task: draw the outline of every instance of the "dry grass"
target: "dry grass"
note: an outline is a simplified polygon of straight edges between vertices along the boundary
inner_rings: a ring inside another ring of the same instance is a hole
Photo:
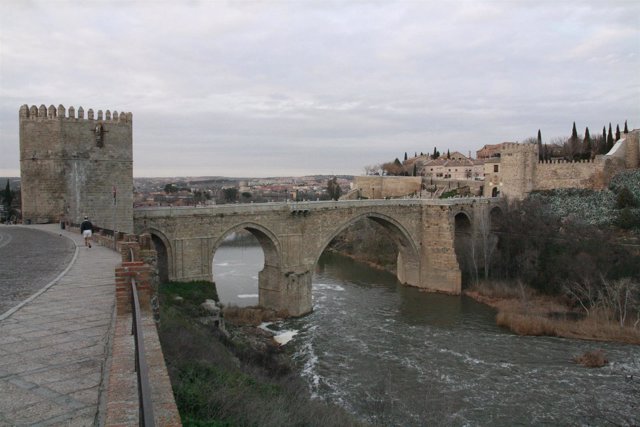
[[[257,326],[264,322],[271,322],[288,317],[288,313],[285,311],[275,311],[258,306],[246,307],[239,307],[234,305],[230,305],[223,308],[223,316],[227,322],[237,325],[248,325]]]
[[[620,327],[618,323],[609,319],[604,313],[593,312],[588,316],[584,316],[568,307],[564,298],[541,295],[529,288],[518,285],[509,285],[502,283],[496,284],[481,284],[464,292],[469,296],[498,310],[496,321],[499,326],[505,327],[520,335],[545,336],[554,336],[589,340],[622,342],[633,344],[640,344],[640,329],[634,328],[630,326]]]
[[[573,359],[574,362],[581,365],[592,368],[605,366],[608,362],[606,355],[603,350],[599,349],[601,350],[588,351],[583,354],[579,356],[574,356]]]

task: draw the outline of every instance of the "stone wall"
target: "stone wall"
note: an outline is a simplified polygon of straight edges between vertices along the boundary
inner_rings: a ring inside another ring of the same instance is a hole
[[[604,159],[600,158],[594,161],[588,160],[577,162],[569,162],[561,160],[555,161],[540,162],[536,163],[533,186],[537,190],[547,190],[563,188],[596,188],[601,186],[594,180],[598,174],[602,172]]]
[[[353,188],[360,190],[360,197],[371,199],[382,199],[388,197],[401,197],[413,194],[420,193],[422,181],[422,177],[392,176],[356,176],[354,180]]]
[[[104,112],[98,110],[96,118],[92,109],[88,110],[86,119],[84,110],[80,107],[77,111],[71,106],[68,111],[61,105],[56,108],[52,105],[47,109],[43,104],[39,107],[23,105],[19,113],[22,206],[23,221],[35,223],[57,222],[63,219],[76,225],[87,215],[97,227],[127,232],[133,232],[132,113]],[[114,187],[116,191],[116,203],[114,204]]]
[[[140,405],[137,380],[135,343],[132,334],[132,302],[131,277],[136,279],[141,313],[140,313],[145,352],[145,357],[150,388],[150,398],[153,406],[154,424],[158,426],[180,426],[181,422],[163,355],[151,305],[153,268],[142,261],[130,260],[130,251],[137,255],[144,251],[137,242],[129,242],[119,245],[123,263],[115,270],[116,284],[116,308],[115,331],[112,342],[112,349],[109,367],[107,398],[106,425],[113,426],[138,425],[140,421]],[[145,420],[147,426],[151,424],[150,420]]]
[[[512,143],[504,144],[499,164],[499,173],[489,174],[485,171],[485,182],[488,178],[494,185],[486,185],[484,195],[490,196],[495,183],[499,182],[501,195],[517,200],[522,199],[533,190],[546,190],[562,188],[578,188],[599,189],[606,188],[612,177],[622,170],[640,167],[640,148],[638,138],[640,130],[634,130],[618,141],[609,153],[596,156],[594,160],[570,162],[560,160],[554,161],[539,161],[537,144],[522,144]]]

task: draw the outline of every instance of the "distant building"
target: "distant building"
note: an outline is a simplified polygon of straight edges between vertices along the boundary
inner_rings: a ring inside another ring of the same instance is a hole
[[[428,156],[421,156],[411,159],[416,165],[416,171],[418,175],[434,179],[469,180],[482,180],[484,177],[483,161],[471,159],[458,152],[452,152],[448,158],[442,156],[437,159],[432,159]]]
[[[501,153],[507,144],[514,144],[511,142],[504,142],[499,144],[488,144],[476,152],[477,159],[486,159],[498,157],[501,157]]]

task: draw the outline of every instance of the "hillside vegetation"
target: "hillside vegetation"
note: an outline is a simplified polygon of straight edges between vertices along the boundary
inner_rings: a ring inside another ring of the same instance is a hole
[[[544,214],[550,217],[559,218],[579,224],[584,224],[598,226],[614,226],[626,229],[634,229],[640,231],[640,170],[631,170],[620,173],[613,178],[608,189],[598,191],[583,189],[564,189],[535,192],[529,197],[531,203],[540,205]]]
[[[161,311],[159,333],[176,401],[184,426],[216,426],[220,427],[243,426],[344,426],[359,425],[342,409],[311,398],[307,387],[290,364],[289,358],[267,333],[254,327],[227,325],[228,335],[207,321],[207,313],[200,305],[207,299],[217,300],[215,285],[208,282],[172,283],[161,284],[159,291]]]
[[[490,242],[470,242],[477,248],[473,252],[469,247],[457,248],[459,258],[466,269],[467,284],[471,289],[470,294],[499,308],[498,322],[520,333],[538,335],[554,335],[616,340],[640,344],[640,172],[636,170],[622,173],[613,179],[608,189],[601,191],[571,189],[536,192],[523,201],[513,205],[501,220],[497,237],[490,237]],[[469,262],[470,253],[480,258],[486,255],[490,258],[489,271],[478,271],[481,261]],[[569,312],[561,319],[556,319],[558,312]]]

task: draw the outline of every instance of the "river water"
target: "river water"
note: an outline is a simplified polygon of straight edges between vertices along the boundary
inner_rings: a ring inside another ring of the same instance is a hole
[[[640,347],[636,346],[545,337],[519,337],[495,325],[493,310],[468,298],[425,293],[399,284],[393,275],[376,270],[337,255],[325,253],[319,261],[313,282],[313,313],[302,318],[289,320],[276,326],[280,329],[295,332],[293,339],[287,344],[314,396],[343,406],[357,418],[378,425],[418,426],[423,425],[640,425]],[[214,276],[222,302],[240,305],[257,304],[257,272],[262,268],[263,256],[260,246],[220,247],[214,259]],[[598,369],[589,369],[571,363],[571,357],[595,349],[604,349],[610,362],[608,366]]]

